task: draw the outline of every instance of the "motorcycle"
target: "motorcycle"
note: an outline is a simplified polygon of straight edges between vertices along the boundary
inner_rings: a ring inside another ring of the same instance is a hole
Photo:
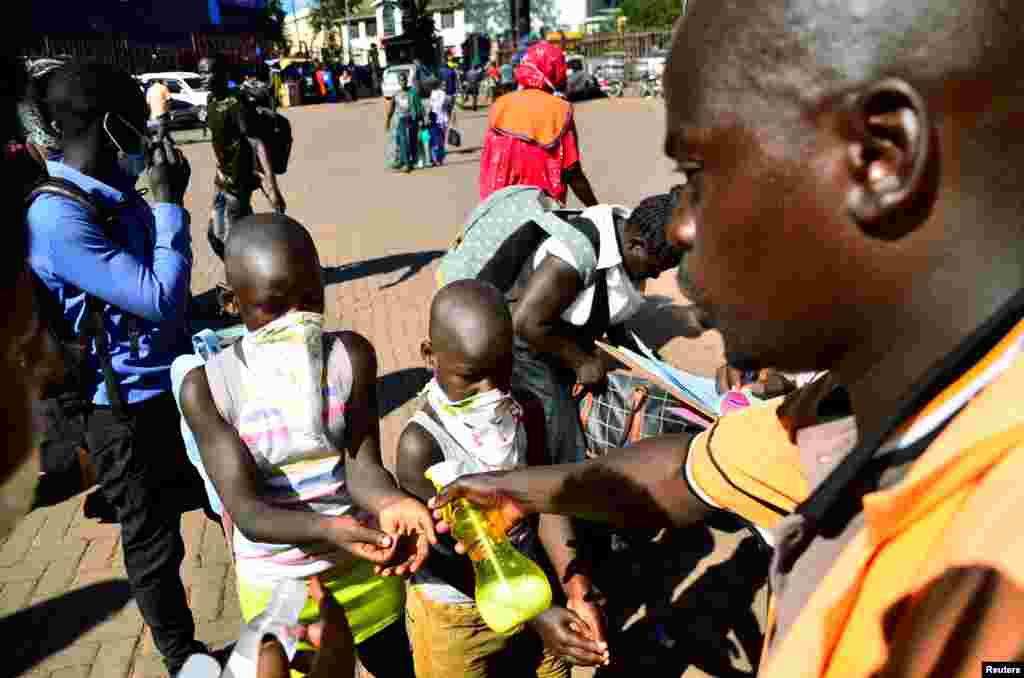
[[[662,97],[662,81],[660,77],[654,76],[649,77],[642,83],[640,92],[641,96],[645,98]]]
[[[625,85],[623,81],[616,79],[602,76],[598,80],[599,86],[602,93],[607,96],[617,98],[622,97],[624,94]]]

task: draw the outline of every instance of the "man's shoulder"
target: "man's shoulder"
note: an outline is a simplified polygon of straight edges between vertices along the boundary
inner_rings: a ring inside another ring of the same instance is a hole
[[[92,223],[95,219],[95,214],[99,207],[93,199],[85,197],[85,192],[80,200],[58,192],[47,190],[40,185],[37,195],[28,206],[26,217],[27,226],[35,237],[59,232],[63,241],[73,232],[75,223]],[[69,181],[71,185],[76,185]]]

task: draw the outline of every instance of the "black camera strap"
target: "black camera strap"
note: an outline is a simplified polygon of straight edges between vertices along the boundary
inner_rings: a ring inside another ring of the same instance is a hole
[[[875,460],[879,450],[903,423],[918,413],[963,374],[987,355],[1024,317],[1024,290],[1020,290],[992,316],[965,339],[947,356],[933,365],[907,392],[890,415],[877,430],[863,437],[854,449],[796,510],[802,521],[801,528],[780,551],[779,569],[787,573],[816,536],[835,536],[843,527],[840,517],[848,513],[842,509],[847,505],[851,489],[862,483],[866,475],[878,472]],[[955,413],[920,443],[911,447],[915,458],[924,452],[928,445],[953,418]],[[906,454],[898,454],[891,459],[905,461]]]

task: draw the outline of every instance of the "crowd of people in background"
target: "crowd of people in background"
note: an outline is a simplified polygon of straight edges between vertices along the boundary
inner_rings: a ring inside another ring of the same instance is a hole
[[[1024,558],[1019,517],[1024,509],[1024,417],[1016,403],[1024,383],[1024,242],[1021,225],[1024,90],[1020,76],[1022,6],[996,1],[911,0],[872,3],[774,0],[757,5],[691,2],[677,29],[666,75],[666,154],[678,165],[680,184],[629,207],[599,203],[583,171],[572,106],[562,98],[566,56],[543,40],[529,46],[516,67],[498,71],[481,161],[480,197],[498,241],[473,241],[467,230],[441,263],[470,265],[471,275],[440,276],[421,353],[433,376],[398,442],[396,475],[383,466],[377,403],[377,355],[371,341],[351,331],[325,331],[323,271],[313,236],[285,212],[272,157],[217,57],[199,66],[211,90],[210,128],[217,168],[208,243],[222,262],[241,337],[195,360],[191,292],[193,249],[186,200],[192,168],[160,123],[165,94],[144,95],[133,77],[109,65],[76,61],[3,64],[4,181],[0,183],[0,210],[8,226],[3,343],[7,432],[0,463],[0,536],[30,509],[98,482],[98,498],[119,524],[126,573],[140,611],[172,677],[190,657],[212,652],[199,640],[181,579],[181,512],[201,505],[230,543],[243,617],[260,616],[281,580],[308,582],[294,660],[275,636],[260,638],[259,675],[354,676],[356,657],[380,678],[387,676],[567,676],[572,667],[638,661],[607,627],[589,569],[576,560],[586,540],[577,519],[637,529],[692,526],[729,513],[753,527],[770,553],[771,611],[757,673],[764,678],[976,676],[985,662],[1024,662]],[[725,389],[753,380],[766,397],[772,369],[816,373],[798,388],[783,380],[781,397],[722,416],[702,431],[690,428],[587,456],[574,397],[608,387],[609,361],[595,350],[596,339],[613,339],[643,303],[645,281],[672,269],[695,310],[684,318],[689,336],[716,329],[725,341]],[[512,636],[488,632],[469,594],[469,564],[439,509],[465,498],[500,515],[522,551],[549,564],[558,601]],[[386,105],[396,168],[441,162],[458,77],[443,71],[427,98],[404,75]],[[438,492],[423,471],[441,461],[458,461],[465,472]],[[276,213],[253,214],[252,194],[265,189]],[[318,69],[317,86],[328,96],[342,81]],[[586,209],[565,211],[569,187]]]

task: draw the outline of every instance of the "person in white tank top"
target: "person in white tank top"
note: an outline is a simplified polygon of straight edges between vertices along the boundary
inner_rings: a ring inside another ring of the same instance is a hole
[[[354,332],[323,333],[324,290],[320,262],[311,236],[300,224],[281,214],[252,215],[238,223],[228,238],[225,263],[228,281],[235,293],[248,334],[235,346],[213,357],[204,370],[194,369],[185,377],[180,394],[183,414],[197,441],[204,466],[235,527],[233,541],[242,614],[247,622],[264,610],[277,581],[318,577],[345,610],[362,664],[376,675],[413,677],[412,663],[401,619],[404,595],[402,579],[381,574],[415,572],[428,553],[428,542],[434,538],[431,517],[422,502],[399,489],[381,463],[378,414],[375,407],[376,355],[368,341]],[[318,619],[319,607],[309,600],[299,622],[310,624]],[[399,551],[403,535],[416,535],[414,552]]]
[[[469,279],[450,284],[437,293],[431,307],[429,337],[421,351],[435,376],[426,389],[424,407],[414,415],[400,437],[396,464],[401,487],[426,501],[436,493],[423,472],[440,461],[457,461],[462,473],[514,469],[528,464],[548,464],[543,410],[535,400],[520,400],[510,390],[513,355],[513,321],[501,293],[494,286]],[[448,678],[455,675],[482,678],[498,675],[535,675],[539,678],[568,678],[572,664],[595,666],[609,661],[601,609],[587,598],[591,588],[589,577],[570,568],[575,559],[573,525],[568,519],[542,515],[536,531],[568,599],[564,607],[552,607],[527,624],[529,628],[511,637],[495,633],[485,625],[472,598],[472,571],[468,557],[455,555],[447,539],[434,548],[424,567],[413,576],[407,597],[406,620],[412,642],[417,678]],[[533,529],[509,535],[514,545],[532,555]],[[538,652],[538,634],[545,652]]]

